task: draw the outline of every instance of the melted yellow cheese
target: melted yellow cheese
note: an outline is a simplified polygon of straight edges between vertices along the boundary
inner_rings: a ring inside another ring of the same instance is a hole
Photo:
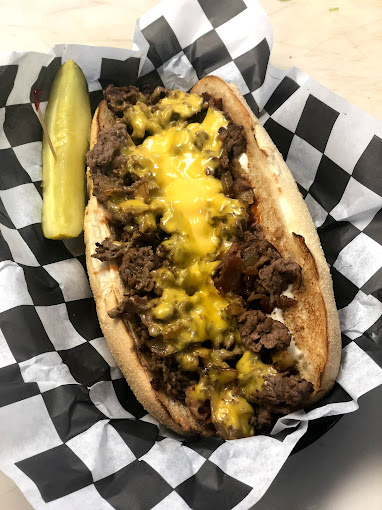
[[[241,203],[224,195],[221,182],[210,174],[217,164],[222,148],[218,135],[219,129],[229,124],[221,111],[209,108],[202,123],[186,123],[188,119],[201,110],[203,99],[197,95],[174,91],[152,108],[139,101],[124,113],[125,119],[133,128],[132,138],[138,139],[150,134],[144,141],[136,146],[130,143],[124,150],[127,170],[156,184],[150,187],[149,200],[145,194],[136,193],[134,199],[115,201],[122,212],[132,213],[141,230],[155,228],[158,221],[169,238],[161,244],[169,251],[170,265],[153,271],[158,297],[150,303],[148,327],[153,349],[163,354],[175,353],[181,368],[186,371],[200,371],[201,364],[204,368],[197,385],[187,390],[187,398],[201,403],[210,399],[212,420],[221,435],[228,438],[250,436],[254,432],[250,420],[254,411],[246,399],[262,387],[264,375],[275,373],[275,369],[262,363],[258,356],[247,351],[237,364],[237,369],[232,369],[222,358],[222,345],[236,343],[236,349],[243,350],[238,332],[223,313],[229,301],[218,293],[211,277],[222,256],[232,243],[235,225],[246,213]],[[206,340],[212,341],[213,350],[199,345]]]
[[[169,94],[160,101],[160,104],[166,106],[171,106],[173,113],[177,114],[184,119],[188,118],[200,111],[203,102],[203,98],[197,94],[186,94],[179,90],[174,90],[169,92]]]
[[[239,385],[242,389],[244,395],[248,400],[252,400],[253,395],[258,391],[260,391],[264,383],[264,377],[267,375],[273,375],[277,373],[274,367],[271,365],[264,364],[261,360],[259,355],[250,351],[245,351],[243,355],[236,365],[236,368],[238,372],[238,379]]]
[[[202,97],[196,94],[187,94],[179,90],[175,90],[170,92],[168,96],[159,101],[154,112],[145,102],[139,101],[124,111],[124,119],[133,127],[132,138],[144,138],[146,130],[152,134],[160,133],[164,129],[168,127],[171,118],[175,113],[182,119],[186,119],[200,111],[203,101]]]
[[[211,398],[211,416],[217,430],[225,439],[235,439],[254,435],[254,427],[250,424],[250,420],[254,413],[253,407],[248,403],[246,399],[235,394],[232,389],[227,388],[220,393],[214,392]]]
[[[210,339],[217,348],[224,339],[224,334],[232,327],[225,318],[223,311],[229,302],[219,294],[212,281],[212,274],[219,261],[219,255],[230,246],[225,241],[230,238],[235,221],[243,216],[244,210],[239,201],[227,197],[223,194],[221,182],[206,171],[213,168],[221,152],[222,143],[218,138],[219,128],[229,124],[222,112],[210,108],[202,124],[195,123],[171,126],[145,139],[140,145],[126,147],[125,154],[128,165],[132,165],[139,176],[150,176],[155,180],[158,190],[147,205],[142,199],[126,200],[120,203],[122,211],[135,213],[139,225],[143,214],[151,213],[157,216],[162,229],[171,236],[162,244],[170,251],[174,266],[170,269],[174,277],[171,283],[163,281],[163,271],[159,270],[154,278],[162,294],[152,312],[157,322],[148,330],[151,336],[161,335],[181,349],[192,343],[199,343]],[[165,105],[163,112],[170,108],[182,117],[189,116],[201,108],[202,98],[196,95],[186,95],[179,92],[160,100],[159,108]],[[140,133],[146,124],[141,122],[143,117],[148,120],[148,111],[138,111],[141,106],[137,103],[128,114],[135,131]],[[182,104],[181,93],[187,99]],[[203,147],[197,142],[202,139]]]

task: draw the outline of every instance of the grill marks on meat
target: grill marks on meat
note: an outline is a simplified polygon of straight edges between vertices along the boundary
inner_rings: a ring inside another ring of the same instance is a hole
[[[263,348],[268,349],[276,349],[281,350],[286,348],[290,345],[291,335],[287,327],[282,323],[267,316],[258,310],[248,310],[241,315],[238,320],[239,324],[239,330],[242,342],[247,349],[255,353],[260,352]]]

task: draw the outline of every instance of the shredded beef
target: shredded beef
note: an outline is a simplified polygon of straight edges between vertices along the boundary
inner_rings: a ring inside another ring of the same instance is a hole
[[[99,171],[98,167],[92,170],[93,193],[102,204],[106,205],[111,195],[117,192],[124,192],[124,185],[122,181],[116,176],[108,176]]]
[[[158,247],[161,242],[163,241],[164,237],[164,232],[160,230],[153,231],[134,231],[131,237],[131,240],[134,245],[141,246],[150,246],[154,248]],[[160,258],[158,254],[156,252],[157,258]]]
[[[220,179],[222,184],[223,192],[225,195],[230,196],[233,184],[233,179],[231,174],[229,171],[225,171],[222,175]]]
[[[313,385],[309,382],[294,375],[283,372],[273,375],[269,375],[265,377],[265,381],[260,391],[256,392],[254,396],[254,402],[258,402],[261,406],[270,411],[285,414],[296,408],[301,406],[308,397],[313,391]]]
[[[291,339],[291,335],[288,329],[284,324],[265,315],[260,310],[248,310],[239,317],[239,330],[242,342],[247,349],[255,353],[260,352],[263,348],[268,349],[284,349],[289,346]]]
[[[286,290],[289,284],[293,284],[297,289],[301,284],[301,267],[296,263],[288,259],[279,258],[271,263],[270,265],[259,270],[259,278],[262,285],[265,288],[272,294],[280,294],[285,290]]]
[[[126,244],[116,241],[109,237],[102,242],[103,243],[96,242],[96,252],[91,256],[98,259],[102,261],[110,261],[118,259],[122,257],[125,252],[127,248]]]
[[[254,194],[253,189],[247,178],[241,176],[234,179],[231,172],[230,168],[224,170],[220,177],[222,183],[223,193],[228,196],[240,200],[249,205],[254,202]]]
[[[296,300],[288,297],[286,296],[276,295],[274,299],[274,303],[275,307],[282,309],[282,310],[287,309],[296,305]]]
[[[126,125],[121,123],[116,123],[112,126],[108,127],[101,131],[97,138],[97,142],[92,149],[86,154],[87,163],[90,168],[101,167],[107,167],[111,165],[113,161],[119,154],[120,150],[127,140],[129,136],[126,129]],[[120,158],[117,162],[120,167],[122,163]]]
[[[244,299],[240,297],[237,301],[230,302],[227,307],[226,306],[225,312],[228,316],[235,317],[241,315],[245,310],[245,306]]]
[[[252,204],[254,201],[254,195],[252,186],[246,178],[239,178],[234,181],[231,187],[229,195],[233,198],[240,200],[248,204]]]
[[[154,287],[154,281],[151,276],[150,273],[154,267],[154,254],[151,247],[144,247],[138,248],[132,247],[127,251],[123,257],[121,265],[119,269],[119,273],[122,280],[129,289],[133,289],[138,292],[142,291],[148,293],[152,291]]]
[[[272,302],[270,297],[263,288],[254,281],[252,277],[247,277],[245,282],[246,288],[247,302],[249,309],[260,309],[264,313],[270,314],[274,308],[274,303]],[[255,289],[251,292],[247,289]]]

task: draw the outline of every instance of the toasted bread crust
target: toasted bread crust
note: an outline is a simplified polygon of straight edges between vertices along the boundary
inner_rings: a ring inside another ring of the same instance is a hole
[[[211,76],[201,79],[191,91],[200,94],[207,92],[213,96],[223,98],[224,109],[234,121],[244,126],[247,138],[248,176],[254,188],[265,236],[279,251],[283,257],[290,257],[302,267],[303,280],[301,288],[294,292],[298,305],[284,312],[284,320],[293,335],[296,346],[303,353],[297,365],[301,376],[313,383],[314,392],[308,404],[320,399],[333,385],[338,372],[341,350],[341,341],[338,315],[335,304],[330,273],[312,220],[292,175],[269,136],[250,110],[237,88],[216,77]],[[85,214],[84,224],[87,267],[101,327],[113,355],[137,398],[149,413],[166,426],[181,434],[211,435],[211,431],[196,421],[187,407],[160,391],[155,391],[150,382],[153,377],[142,354],[136,348],[137,344],[132,326],[119,319],[111,319],[107,313],[123,298],[123,286],[116,266],[112,263],[99,261],[91,256],[95,250],[95,243],[111,235],[104,209],[92,194],[92,181],[88,170],[88,190],[90,198]],[[106,102],[102,101],[93,118],[90,143],[91,149],[96,142],[98,133],[112,122]]]

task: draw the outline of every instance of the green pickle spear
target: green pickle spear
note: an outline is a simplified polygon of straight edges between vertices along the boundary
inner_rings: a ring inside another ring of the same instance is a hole
[[[91,117],[91,112],[87,81],[80,67],[72,60],[68,60],[60,68],[54,80],[45,115],[45,121],[57,158],[55,159],[50,148],[45,133],[43,137],[42,150],[42,181],[43,195],[42,218],[42,228],[45,237],[51,239],[63,239],[76,237],[82,232],[85,206],[85,156],[88,146]]]

